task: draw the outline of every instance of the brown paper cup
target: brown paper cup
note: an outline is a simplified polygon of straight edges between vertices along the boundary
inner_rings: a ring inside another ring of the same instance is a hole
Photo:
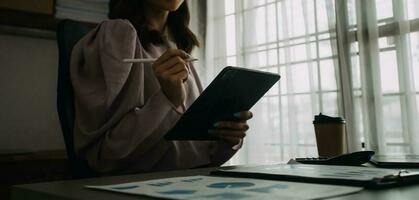
[[[315,131],[317,144],[318,153],[320,157],[332,157],[347,153],[347,140],[345,127],[345,123],[321,123],[319,124],[314,124]]]

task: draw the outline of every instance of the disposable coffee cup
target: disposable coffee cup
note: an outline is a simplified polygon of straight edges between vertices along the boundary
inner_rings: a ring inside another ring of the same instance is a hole
[[[340,117],[330,117],[321,113],[315,116],[313,123],[315,130],[317,145],[318,153],[320,157],[332,157],[340,155],[347,153],[347,143],[346,126],[345,128],[346,123],[344,119]]]

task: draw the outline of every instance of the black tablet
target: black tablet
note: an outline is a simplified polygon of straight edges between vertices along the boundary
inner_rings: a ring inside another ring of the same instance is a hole
[[[280,79],[280,75],[276,74],[243,68],[229,66],[224,68],[182,116],[176,124],[164,137],[169,140],[214,140],[215,138],[208,134],[208,130],[213,128],[213,123],[224,120],[235,120],[234,113],[241,111],[250,110],[253,105]]]
[[[419,168],[419,155],[376,155],[371,158],[370,162],[377,166],[377,167],[388,168]]]

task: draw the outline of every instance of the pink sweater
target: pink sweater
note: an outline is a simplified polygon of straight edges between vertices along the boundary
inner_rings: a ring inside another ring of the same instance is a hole
[[[230,159],[235,152],[231,147],[223,142],[207,141],[167,141],[163,138],[165,134],[176,122],[182,114],[167,98],[160,88],[159,83],[155,76],[150,64],[131,64],[121,62],[125,58],[157,58],[166,50],[168,45],[152,45],[149,51],[144,50],[139,40],[135,29],[128,20],[109,20],[103,22],[96,28],[81,39],[73,49],[70,67],[71,80],[74,88],[76,117],[74,131],[74,143],[77,154],[88,161],[91,168],[102,173],[121,173],[144,172],[192,168],[205,165],[218,166]],[[187,83],[188,93],[185,105],[187,109],[203,90],[196,71],[192,65]]]

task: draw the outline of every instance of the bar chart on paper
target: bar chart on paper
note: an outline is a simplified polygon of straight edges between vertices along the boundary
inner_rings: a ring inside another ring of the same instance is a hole
[[[265,199],[313,199],[329,197],[359,192],[363,188],[353,187],[325,185],[301,183],[279,181],[275,181],[241,178],[231,178],[207,176],[190,176],[188,177],[181,177],[161,179],[138,182],[126,183],[113,185],[95,186],[85,186],[89,188],[124,193],[170,199],[254,199],[258,198]],[[303,190],[300,188],[306,188]]]

